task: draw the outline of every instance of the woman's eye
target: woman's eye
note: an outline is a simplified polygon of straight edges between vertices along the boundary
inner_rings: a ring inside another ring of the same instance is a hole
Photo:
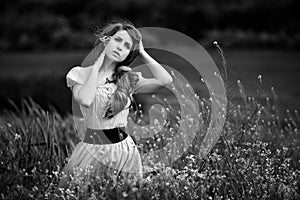
[[[130,49],[130,46],[129,45],[125,45],[126,48],[129,49]]]
[[[116,41],[121,41],[121,39],[119,38],[115,38]]]

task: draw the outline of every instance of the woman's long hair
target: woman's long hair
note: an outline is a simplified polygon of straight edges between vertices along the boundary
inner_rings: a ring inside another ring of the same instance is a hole
[[[139,52],[138,46],[140,41],[142,38],[141,33],[135,28],[131,22],[124,20],[116,20],[110,22],[104,26],[104,28],[100,29],[96,35],[98,38],[94,46],[94,52],[87,56],[87,58],[83,61],[82,66],[88,66],[92,65],[99,56],[104,49],[102,38],[113,36],[117,32],[121,30],[126,30],[132,39],[133,43],[131,50],[129,54],[124,61],[117,63],[115,70],[113,74],[113,81],[117,86],[116,90],[107,106],[107,110],[105,116],[106,118],[110,118],[114,116],[123,110],[127,104],[129,99],[132,100],[131,95],[138,80],[138,74],[128,71],[122,70],[121,66],[129,66],[135,59],[138,56]]]

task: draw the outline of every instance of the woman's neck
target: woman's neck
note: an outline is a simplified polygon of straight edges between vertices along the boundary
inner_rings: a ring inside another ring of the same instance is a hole
[[[105,55],[104,60],[102,66],[99,71],[99,72],[101,71],[103,72],[114,71],[115,68],[117,63],[115,63],[117,62],[110,59],[106,56]]]

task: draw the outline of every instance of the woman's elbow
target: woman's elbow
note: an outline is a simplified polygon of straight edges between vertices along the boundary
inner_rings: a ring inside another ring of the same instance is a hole
[[[78,86],[73,88],[73,94],[75,101],[82,105],[86,107],[88,107],[93,103],[94,97],[87,95],[81,92],[80,91],[81,86]]]
[[[89,101],[89,100],[77,97],[73,98],[81,105],[87,107],[89,107],[91,105],[93,101]]]
[[[88,102],[82,101],[78,103],[85,107],[89,107],[92,103],[93,102]]]
[[[165,85],[168,85],[172,83],[173,82],[173,78],[171,76],[167,78],[163,81],[164,86]]]

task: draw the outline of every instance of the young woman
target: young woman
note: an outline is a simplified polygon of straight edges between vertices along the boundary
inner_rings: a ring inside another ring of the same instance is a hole
[[[90,166],[98,173],[106,172],[112,169],[117,176],[123,173],[134,174],[141,178],[142,176],[142,164],[139,152],[133,140],[129,134],[124,132],[124,128],[127,124],[127,118],[132,98],[132,94],[142,92],[151,92],[156,90],[161,86],[172,83],[172,78],[168,72],[146,52],[143,46],[141,33],[128,21],[119,21],[117,22],[112,22],[105,26],[98,35],[99,39],[96,46],[84,61],[80,67],[78,66],[71,69],[66,76],[67,84],[71,89],[75,100],[78,103],[84,119],[86,129],[83,140],[77,144],[64,170],[65,174],[69,174],[73,169],[78,168],[84,169]],[[154,78],[144,78],[140,72],[132,72],[129,66],[137,56],[140,56],[153,73]],[[61,187],[66,184],[67,179],[62,179],[60,183]]]

